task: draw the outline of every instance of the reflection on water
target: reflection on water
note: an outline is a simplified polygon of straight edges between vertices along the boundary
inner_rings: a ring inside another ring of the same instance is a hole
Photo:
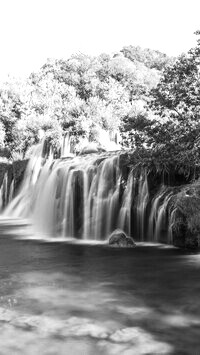
[[[0,354],[43,354],[96,355],[181,354],[200,354],[199,330],[200,326],[200,280],[199,275],[200,259],[198,255],[189,255],[178,250],[141,245],[134,249],[114,249],[104,246],[68,244],[64,243],[48,243],[36,240],[16,239],[12,236],[4,235],[1,229],[0,247]]]

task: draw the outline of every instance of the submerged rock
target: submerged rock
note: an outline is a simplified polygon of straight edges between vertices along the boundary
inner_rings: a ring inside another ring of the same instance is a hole
[[[118,229],[117,229],[113,231],[109,238],[109,245],[116,247],[135,247],[136,245],[132,238],[127,236],[122,230]]]

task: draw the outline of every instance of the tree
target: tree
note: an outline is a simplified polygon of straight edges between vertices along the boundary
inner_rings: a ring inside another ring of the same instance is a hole
[[[150,149],[152,154],[160,152],[160,160],[165,159],[169,164],[173,162],[178,165],[192,166],[199,165],[200,159],[200,58],[200,42],[198,39],[196,47],[191,49],[189,52],[178,57],[176,61],[165,68],[157,87],[151,90],[151,97],[148,103],[147,111],[142,114],[133,116],[129,115],[124,118],[124,131],[134,138],[132,143],[138,135],[140,144]]]
[[[119,129],[123,117],[131,117],[139,101],[146,102],[148,99],[149,91],[158,84],[160,76],[160,71],[152,66],[147,66],[145,56],[132,60],[122,52],[110,56],[105,54],[95,57],[82,54],[73,55],[67,59],[49,59],[38,72],[32,73],[28,79],[20,82],[14,79],[0,87],[0,119],[3,131],[1,144],[8,146],[17,155],[24,156],[29,146],[39,141],[39,133],[41,128],[55,147],[61,138],[66,131],[70,133],[75,144],[81,137],[98,141],[98,130],[104,129],[108,132]]]
[[[200,58],[200,42],[198,39],[196,47],[191,49],[188,53],[182,55],[171,65],[166,68],[159,84],[152,92],[153,98],[151,103],[151,107],[157,115],[158,115],[166,122],[163,124],[159,122],[160,132],[162,133],[164,127],[168,133],[168,139],[163,142],[167,147],[173,145],[174,151],[179,153],[180,159],[183,154],[185,158],[188,157],[188,163],[192,157],[193,163],[199,163],[200,141]]]
[[[174,61],[174,58],[167,56],[167,55],[156,50],[152,50],[147,48],[145,49],[140,48],[142,47],[136,46],[130,46],[132,45],[123,47],[121,51],[125,57],[129,59],[133,62],[140,62],[144,64],[147,67],[151,69],[156,69],[160,71],[164,69],[167,65]]]
[[[22,114],[23,110],[22,107],[22,103],[19,92],[16,88],[16,82],[11,83],[7,82],[3,83],[0,89],[0,118],[1,130],[3,130],[3,140],[2,144],[10,148],[11,150],[14,149],[15,145],[13,134],[13,132],[16,122],[21,119]]]

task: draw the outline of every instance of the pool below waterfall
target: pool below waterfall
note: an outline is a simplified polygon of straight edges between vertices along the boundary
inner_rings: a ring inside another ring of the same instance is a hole
[[[7,226],[1,227],[0,249],[0,354],[20,354],[97,355],[172,354],[179,355],[200,354],[200,340],[199,336],[200,326],[200,255],[183,252],[176,248],[163,246],[138,243],[137,248],[126,249],[110,248],[105,245],[91,245],[53,241],[49,242],[36,239],[26,239],[18,228],[10,225],[8,220]]]

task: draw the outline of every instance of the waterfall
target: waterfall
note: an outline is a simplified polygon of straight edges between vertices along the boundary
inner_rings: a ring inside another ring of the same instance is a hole
[[[173,189],[163,185],[153,195],[149,189],[148,175],[145,170],[130,171],[124,175],[120,165],[120,154],[112,153],[90,154],[83,156],[69,157],[63,157],[59,159],[53,159],[53,155],[45,151],[45,142],[34,148],[26,170],[23,183],[17,196],[13,199],[14,179],[10,185],[10,191],[8,191],[7,184],[8,177],[5,173],[3,182],[0,188],[0,207],[5,206],[5,197],[8,205],[3,212],[4,216],[27,218],[31,221],[37,231],[41,236],[62,237],[66,239],[74,238],[88,240],[106,240],[115,229],[121,229],[138,241],[172,242],[170,224],[172,220],[170,212],[169,203],[173,193]]]
[[[8,174],[7,170],[4,174],[3,180],[0,190],[0,211],[2,211],[2,210],[6,204],[7,204],[9,199],[8,194]]]
[[[11,202],[14,196],[14,179],[12,179],[12,181],[10,185],[9,192],[8,202]]]
[[[69,131],[68,133],[67,131],[63,137],[63,140],[61,148],[61,157],[65,157],[70,156],[72,152],[71,151],[71,139]]]
[[[137,215],[136,214],[137,222],[137,229],[139,237],[141,241],[144,241],[145,235],[145,224],[146,218],[147,206],[149,198],[149,191],[148,186],[147,175],[145,171],[143,172],[141,172],[141,174],[139,178],[138,189],[138,199],[136,207],[136,211]]]
[[[32,158],[29,161],[22,186],[20,192],[10,203],[4,211],[4,215],[13,217],[28,218],[32,221],[38,231],[45,235],[58,236],[62,236],[66,238],[73,238],[103,240],[107,238],[114,229],[118,228],[125,229],[129,234],[130,228],[125,225],[130,226],[131,215],[130,211],[131,191],[132,180],[130,177],[127,187],[123,190],[121,186],[121,174],[119,166],[119,158],[116,154],[106,155],[88,155],[84,157],[78,156],[74,158],[66,158],[54,160],[50,159],[44,159],[44,149],[39,145],[33,152]]]
[[[170,232],[169,231],[170,225],[169,221],[170,219],[168,215],[168,206],[171,198],[173,194],[173,192],[169,187],[162,185],[161,186],[156,195],[152,200],[151,211],[149,218],[149,224],[148,228],[149,238],[150,240],[158,243],[165,232],[166,234],[165,240],[169,243],[171,242]]]
[[[132,202],[135,185],[135,181],[134,177],[132,173],[130,173],[128,179],[125,191],[124,190],[123,202],[120,211],[119,216],[119,220],[118,228],[123,230],[128,234],[126,235],[131,235],[131,212]]]
[[[0,190],[0,211],[2,211],[4,204],[4,197],[3,199],[4,191],[4,184],[2,183]]]

